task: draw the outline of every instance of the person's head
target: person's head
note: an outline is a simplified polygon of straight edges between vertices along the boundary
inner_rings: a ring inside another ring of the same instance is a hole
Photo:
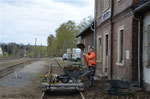
[[[94,51],[94,48],[92,47],[90,47],[89,52],[90,53]]]

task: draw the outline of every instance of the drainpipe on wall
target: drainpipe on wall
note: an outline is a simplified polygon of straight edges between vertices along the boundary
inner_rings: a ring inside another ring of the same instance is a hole
[[[140,72],[141,60],[140,62],[141,52],[140,54],[141,49],[140,51],[141,44],[140,43],[141,41],[140,37],[141,39],[140,33],[141,29],[140,26],[141,24],[140,19],[136,18],[134,15],[134,13],[132,13],[133,19],[137,20],[138,22],[138,83],[139,81],[138,85],[140,88],[141,84],[141,78],[140,80],[141,72],[140,74],[141,70]]]
[[[113,54],[113,18],[112,20],[113,16],[113,7],[114,7],[113,3],[114,5],[113,0],[111,0],[111,36],[110,34],[111,39],[111,43],[110,48],[111,46],[110,50],[111,48],[110,54],[111,52],[110,56],[111,54],[110,59],[111,57],[110,62],[110,79],[113,79],[113,64],[112,66],[113,62],[112,64]]]
[[[95,28],[92,28],[92,27],[94,24],[93,22],[91,28],[90,29],[94,32],[95,32]],[[94,43],[92,47],[94,46],[94,53],[95,51],[95,46]],[[95,40],[93,36],[93,44],[94,42]]]
[[[95,1],[94,14],[94,42],[93,40],[94,46],[94,51],[96,55],[96,0]]]
[[[91,25],[91,29],[94,33],[94,30]]]

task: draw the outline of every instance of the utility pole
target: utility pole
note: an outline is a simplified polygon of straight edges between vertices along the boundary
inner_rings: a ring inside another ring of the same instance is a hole
[[[51,59],[53,57],[52,54],[52,38],[50,41],[50,49]]]
[[[42,45],[41,43],[40,54],[40,59],[42,55]]]
[[[48,40],[47,42],[47,58],[48,56]]]
[[[36,46],[37,38],[35,38],[35,55],[33,56],[37,57]]]

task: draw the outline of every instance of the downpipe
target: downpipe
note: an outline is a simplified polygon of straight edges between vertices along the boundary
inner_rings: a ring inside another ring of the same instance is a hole
[[[91,25],[91,30],[94,32],[95,31],[92,27]]]
[[[95,1],[94,14],[94,39],[93,37],[94,41],[93,39],[94,47],[94,51],[96,55],[96,0]]]

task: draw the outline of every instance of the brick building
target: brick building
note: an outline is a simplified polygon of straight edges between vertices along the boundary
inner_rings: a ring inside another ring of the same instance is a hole
[[[93,46],[95,47],[96,59],[96,76],[99,77],[108,77],[108,79],[116,79],[126,81],[138,81],[141,87],[145,87],[146,90],[150,91],[150,38],[150,34],[149,30],[150,22],[150,0],[95,0],[95,32],[91,31],[90,29],[91,25],[81,32],[77,37],[81,36],[81,42],[85,44],[87,50],[89,46]]]
[[[79,33],[76,37],[80,37],[81,39],[81,41],[79,41],[85,45],[85,51],[87,52],[89,47],[92,46],[93,46],[94,42],[94,30],[93,32],[94,26],[94,22],[91,23],[91,24],[87,26],[84,30]]]
[[[147,2],[150,0],[95,0],[95,17],[96,23],[95,21],[96,39],[96,50],[97,60],[96,58],[97,66],[97,73],[96,71],[97,76],[101,77],[102,76],[106,76],[110,79],[117,79],[125,81],[142,81],[142,75],[139,74],[143,72],[141,72],[143,68],[140,64],[142,60],[141,59],[140,55],[138,52],[143,48],[137,47],[139,46],[138,39],[138,20],[135,18],[134,13],[135,8],[136,8],[142,4]],[[141,33],[142,29],[140,29]],[[140,20],[142,21],[141,17]],[[141,23],[140,28],[142,25]],[[139,56],[140,58],[137,57]]]

